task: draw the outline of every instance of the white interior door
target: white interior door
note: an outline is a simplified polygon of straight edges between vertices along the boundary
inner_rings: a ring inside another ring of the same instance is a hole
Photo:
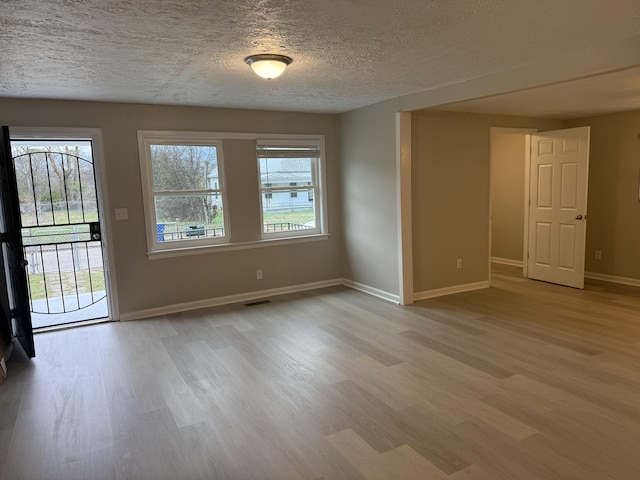
[[[587,193],[590,127],[581,127],[557,131],[543,132],[531,136],[530,204],[529,209],[528,274],[530,278],[583,289],[584,279],[587,204]]]

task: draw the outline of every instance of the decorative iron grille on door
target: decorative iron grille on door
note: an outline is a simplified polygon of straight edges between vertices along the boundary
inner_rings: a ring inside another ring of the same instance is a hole
[[[27,142],[12,142],[19,196],[24,256],[28,263],[27,268],[30,302],[34,327],[60,324],[108,316],[96,182],[90,141],[64,142],[57,141],[48,143],[44,146],[32,146]],[[50,317],[38,319],[40,315],[56,315],[55,320]],[[94,312],[85,314],[76,313],[91,308]]]

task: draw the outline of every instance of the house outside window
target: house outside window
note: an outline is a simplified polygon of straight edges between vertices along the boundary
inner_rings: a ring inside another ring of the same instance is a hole
[[[238,249],[262,248],[281,244],[324,240],[328,238],[326,211],[324,149],[324,135],[301,135],[159,131],[139,130],[138,136],[147,246],[147,254],[150,259]],[[247,191],[247,174],[252,180],[257,172],[259,190]],[[237,149],[238,142],[252,144],[257,157],[252,158],[250,149]],[[230,177],[225,178],[223,159],[231,162]],[[257,171],[247,172],[251,164]],[[253,225],[259,219],[260,225]]]
[[[322,140],[317,140],[259,140],[257,144],[261,197],[270,199],[263,202],[261,210],[263,231],[263,238],[292,237],[323,233],[325,224],[324,213],[322,176],[323,163]]]

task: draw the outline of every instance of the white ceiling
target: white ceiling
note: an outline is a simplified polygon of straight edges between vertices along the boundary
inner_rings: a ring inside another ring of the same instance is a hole
[[[640,34],[640,1],[632,0],[284,0],[3,0],[0,15],[0,96],[113,101],[339,113],[389,99],[446,86],[540,62],[554,56],[610,44]],[[242,58],[254,53],[282,53],[295,58],[293,63],[278,80],[264,81],[253,74]],[[522,115],[539,106],[532,90],[505,102],[494,97],[461,108],[499,108],[508,104]],[[612,75],[615,85],[631,92],[637,74],[631,71]],[[592,100],[592,88],[603,88],[596,78],[580,81],[582,93]],[[623,94],[601,95],[599,101],[624,106]],[[513,106],[516,98],[524,98],[520,111]]]

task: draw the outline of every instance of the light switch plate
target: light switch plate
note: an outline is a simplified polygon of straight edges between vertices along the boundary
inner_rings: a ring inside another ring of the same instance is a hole
[[[118,220],[127,220],[128,218],[128,209],[126,208],[116,208],[115,211],[115,219]]]

